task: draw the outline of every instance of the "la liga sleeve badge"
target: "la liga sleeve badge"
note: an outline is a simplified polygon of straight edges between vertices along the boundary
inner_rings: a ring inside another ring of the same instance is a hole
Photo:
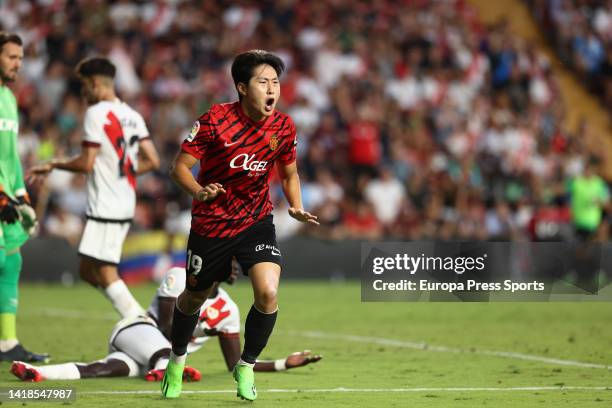
[[[198,133],[200,128],[200,124],[199,120],[196,120],[193,125],[189,134],[186,140],[189,142],[192,142]]]

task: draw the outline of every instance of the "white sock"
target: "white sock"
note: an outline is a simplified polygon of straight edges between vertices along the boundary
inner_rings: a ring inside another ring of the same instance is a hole
[[[169,359],[165,357],[160,357],[155,364],[154,369],[157,370],[162,370],[166,369]]]
[[[81,376],[76,363],[66,363],[64,364],[51,365],[36,367],[36,368],[46,380],[73,380],[80,379]]]
[[[238,363],[239,365],[243,365],[248,366],[252,368],[255,366],[255,363],[250,363],[246,362],[241,359],[240,359]]]
[[[123,318],[130,317],[134,317],[145,313],[141,306],[134,298],[125,284],[123,280],[119,279],[108,286],[104,289],[105,294],[110,301],[112,302],[113,306],[122,317]]]
[[[5,352],[10,350],[16,346],[20,342],[16,339],[12,339],[8,340],[0,340],[0,352]]]
[[[186,361],[186,359],[187,353],[184,354],[179,356],[175,355],[174,352],[171,352],[170,356],[170,360],[171,360],[175,363],[180,365],[184,365]]]

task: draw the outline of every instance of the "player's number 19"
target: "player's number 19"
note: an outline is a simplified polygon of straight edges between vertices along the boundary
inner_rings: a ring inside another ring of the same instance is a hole
[[[187,251],[188,256],[187,263],[190,270],[189,272],[194,275],[197,275],[201,270],[203,265],[203,261],[201,257],[195,254],[193,254],[191,250]]]

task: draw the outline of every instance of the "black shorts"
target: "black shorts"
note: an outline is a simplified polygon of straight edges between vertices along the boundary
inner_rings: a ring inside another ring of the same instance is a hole
[[[223,282],[230,276],[232,256],[236,258],[246,276],[253,265],[263,262],[271,262],[282,266],[282,257],[277,245],[273,215],[268,215],[234,237],[230,238],[211,238],[202,236],[191,230],[187,244],[186,281],[186,289],[193,291],[199,291],[207,289],[216,282]]]
[[[578,242],[589,242],[594,241],[597,236],[597,234],[598,230],[596,229],[592,230],[576,226],[575,229],[575,238],[576,238]]]

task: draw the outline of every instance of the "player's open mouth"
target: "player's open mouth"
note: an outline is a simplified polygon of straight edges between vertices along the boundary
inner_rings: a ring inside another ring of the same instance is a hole
[[[265,110],[268,112],[272,111],[274,107],[275,98],[267,98],[265,102]]]

